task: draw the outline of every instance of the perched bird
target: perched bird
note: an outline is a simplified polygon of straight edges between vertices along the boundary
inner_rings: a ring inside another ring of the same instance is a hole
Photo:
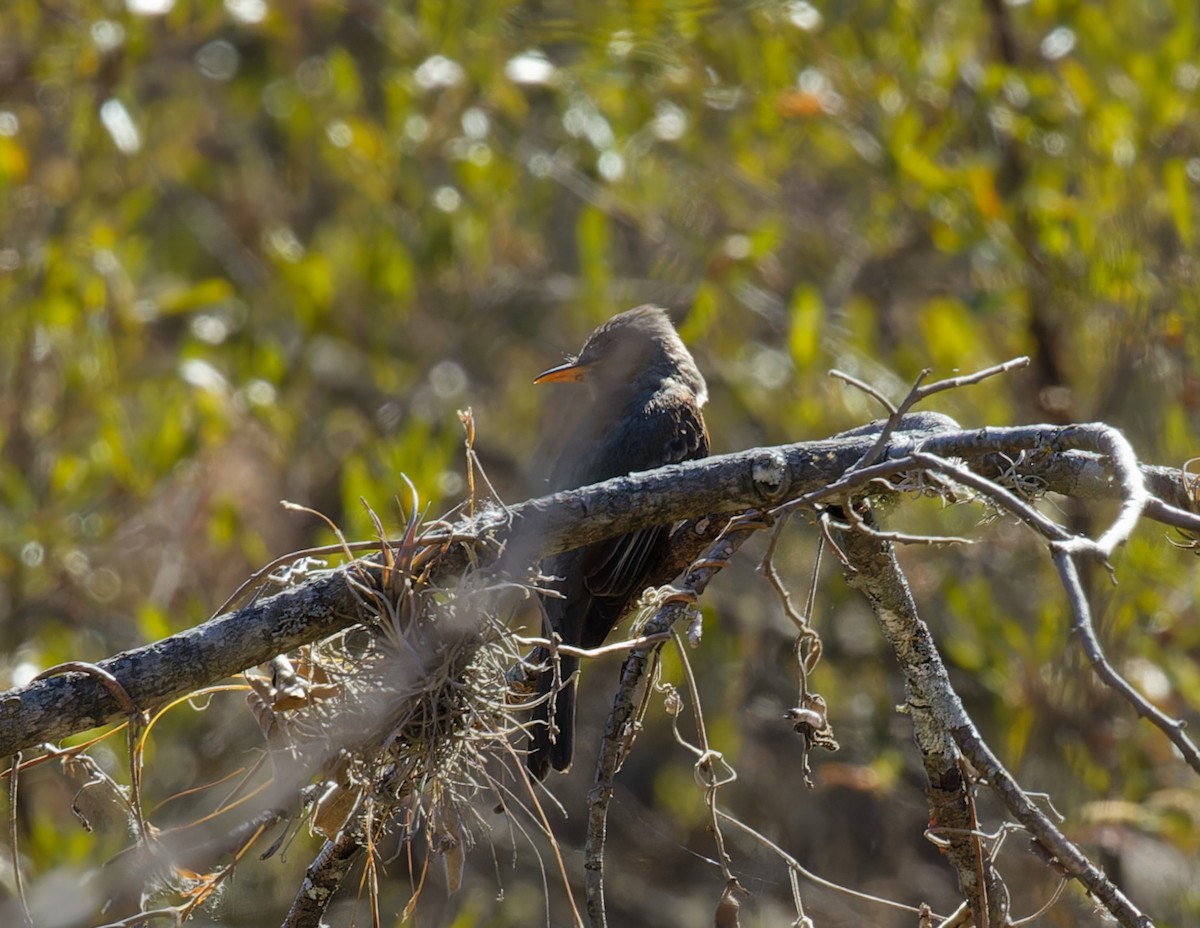
[[[549,476],[552,491],[578,488],[622,475],[707,456],[710,442],[701,410],[708,396],[704,379],[663,308],[646,305],[616,315],[591,333],[578,357],[539,375],[534,383],[581,383],[589,390]],[[564,644],[593,648],[600,645],[621,617],[631,599],[642,591],[668,548],[670,526],[656,526],[555,555],[542,564],[542,570],[561,597],[545,597],[546,634],[557,633]],[[579,663],[578,658],[560,655],[561,689],[554,693],[554,674],[548,670],[539,675],[538,693],[546,698],[535,708],[527,765],[534,776],[544,780],[550,766],[564,772],[571,764],[574,743],[575,681],[571,678]]]

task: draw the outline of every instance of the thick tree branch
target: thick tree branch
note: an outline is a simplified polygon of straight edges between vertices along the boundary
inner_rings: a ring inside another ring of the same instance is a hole
[[[313,928],[323,923],[322,919],[332,898],[360,856],[362,849],[360,837],[349,833],[341,833],[333,840],[327,840],[318,855],[307,868],[304,879],[289,911],[282,924],[282,928]]]
[[[920,617],[889,542],[861,532],[845,532],[842,539],[850,573],[847,581],[864,593],[873,608],[905,674],[908,692],[907,705],[930,780],[932,810],[939,829],[948,842],[947,854],[959,875],[960,885],[972,905],[988,912],[989,925],[1005,925],[1007,895],[988,858],[978,858],[977,826],[970,817],[961,769],[947,739],[951,739],[987,784],[998,794],[1010,812],[1066,871],[1094,894],[1118,922],[1127,928],[1144,928],[1152,922],[1038,808],[986,745],[954,690],[929,630]],[[975,875],[982,871],[982,885]]]
[[[891,543],[859,529],[840,532],[839,544],[846,557],[846,581],[866,596],[906,677],[906,708],[914,727],[914,739],[919,748],[929,785],[930,818],[946,857],[958,876],[959,886],[974,913],[986,913],[986,921],[977,917],[974,924],[1006,925],[1009,897],[990,856],[982,846],[969,793],[972,785],[966,780],[951,731],[968,718],[955,693],[930,631],[919,615],[907,583],[899,567]]]
[[[536,499],[423,535],[419,543],[443,548],[438,569],[442,577],[491,560],[497,543],[505,546],[500,568],[522,577],[528,565],[550,554],[650,525],[780,504],[806,494],[819,494],[864,455],[873,444],[878,425],[827,440],[748,450],[611,480],[595,486]],[[150,708],[359,622],[357,601],[346,579],[348,569],[373,569],[370,558],[332,571],[317,573],[303,583],[171,637],[102,661],[97,665],[117,679],[140,711]],[[1021,476],[1037,480],[1042,489],[1084,498],[1122,499],[1121,485],[1096,449],[1095,433],[1087,427],[1028,426],[1002,429],[960,430],[948,418],[928,413],[905,419],[883,458],[898,458],[919,449],[969,459],[978,474],[1000,478],[1019,460]],[[115,697],[93,676],[72,671],[0,694],[0,756],[114,721],[124,715]],[[1178,527],[1200,530],[1180,471],[1142,466],[1139,470],[1152,499],[1144,513]]]

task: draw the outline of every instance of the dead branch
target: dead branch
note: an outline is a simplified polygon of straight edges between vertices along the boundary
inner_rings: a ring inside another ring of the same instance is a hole
[[[632,649],[622,668],[620,683],[606,724],[597,764],[595,785],[589,795],[588,833],[584,851],[587,910],[592,928],[601,928],[607,924],[604,895],[604,852],[607,829],[607,815],[616,774],[631,748],[637,732],[634,720],[635,695],[653,651],[659,649],[660,644]],[[759,519],[748,514],[734,521],[714,545],[708,556],[695,564],[684,577],[674,593],[667,596],[661,606],[645,624],[642,635],[649,636],[668,632],[694,609],[696,601],[711,580],[753,533],[767,526]]]
[[[355,758],[359,768],[334,770],[326,785],[338,802],[315,801],[312,819],[328,838],[285,925],[318,924],[333,893],[365,853],[364,887],[374,903],[376,840],[384,835],[404,796],[412,797],[415,820],[426,822],[431,851],[453,869],[464,834],[456,812],[485,780],[496,795],[515,796],[475,765],[477,781],[443,805],[422,806],[421,789],[406,785],[404,752],[416,750],[437,771],[443,736],[487,739],[488,748],[464,748],[478,759],[503,744],[520,724],[493,690],[478,693],[489,710],[465,728],[454,707],[461,680],[480,639],[469,595],[451,629],[423,633],[424,591],[519,588],[537,583],[530,566],[550,554],[649,525],[679,522],[670,563],[654,582],[663,583],[705,546],[713,544],[633,640],[607,647],[629,649],[601,750],[591,797],[585,867],[588,918],[595,927],[605,925],[603,863],[608,809],[615,777],[641,722],[636,693],[647,666],[678,618],[692,613],[697,597],[746,537],[802,507],[844,515],[828,539],[877,613],[906,675],[910,713],[929,782],[934,839],[946,853],[977,926],[1002,926],[1009,918],[1007,890],[993,863],[995,851],[976,818],[974,789],[987,783],[1055,864],[1083,885],[1125,926],[1142,926],[1146,917],[1050,822],[983,743],[946,679],[944,667],[895,562],[891,544],[911,537],[877,528],[865,498],[917,488],[944,495],[958,486],[982,495],[1044,537],[1061,576],[1084,650],[1101,677],[1169,737],[1198,771],[1200,754],[1181,728],[1134,690],[1105,659],[1076,570],[1081,558],[1104,562],[1145,516],[1193,533],[1200,529],[1194,488],[1181,471],[1141,466],[1121,434],[1103,425],[964,430],[936,413],[900,416],[908,401],[890,419],[828,440],[747,451],[638,474],[512,506],[475,509],[473,517],[421,524],[414,514],[398,542],[379,541],[376,554],[309,576],[269,597],[253,591],[249,604],[176,636],[95,664],[53,667],[28,686],[0,695],[0,754],[17,755],[26,748],[122,718],[130,720],[130,746],[149,711],[221,679],[362,623],[411,665],[389,713],[367,699],[337,737],[314,749],[293,741],[305,760],[273,784],[270,814],[292,816],[305,782],[339,756]],[[1074,536],[1030,502],[1047,492],[1119,500],[1118,515],[1096,539]],[[705,767],[720,754],[708,745],[699,714],[699,766],[725,879],[736,879],[720,838],[717,781]],[[426,658],[450,645],[456,662],[432,683]],[[779,577],[764,571],[801,629]],[[212,890],[232,871],[232,866],[210,874]],[[269,686],[262,717],[274,727]],[[911,396],[946,387],[916,385]],[[143,823],[139,847],[150,845]]]
[[[847,582],[865,593],[905,674],[908,695],[906,704],[929,779],[932,816],[945,838],[946,852],[958,876],[960,887],[976,912],[987,912],[989,925],[1006,924],[1008,896],[988,854],[982,853],[968,795],[973,784],[967,782],[958,759],[960,750],[977,772],[979,779],[998,794],[1010,812],[1070,875],[1083,884],[1124,927],[1143,928],[1151,922],[1050,820],[1004,768],[982,738],[954,690],[929,629],[922,620],[897,561],[891,544],[863,532],[842,532],[841,543],[847,557]]]
[[[497,568],[522,577],[527,565],[547,555],[643,527],[803,499],[806,505],[850,490],[836,481],[872,448],[881,426],[831,439],[739,452],[625,477],[488,512],[424,535],[423,544],[445,548],[435,580],[494,560],[497,546],[505,552]],[[116,679],[140,711],[146,710],[362,621],[358,603],[348,582],[351,571],[378,571],[378,561],[367,557],[335,570],[315,572],[300,583],[174,636],[99,662],[97,666]],[[927,413],[907,417],[876,466],[857,473],[859,479],[914,466],[904,455],[917,450],[969,460],[975,473],[991,478],[1008,472],[1019,453],[1028,451],[1026,473],[1038,477],[1046,491],[1088,499],[1125,498],[1095,431],[1083,426],[1030,426],[961,430],[945,417]],[[71,671],[0,694],[0,756],[113,722],[125,713],[115,698],[94,676]],[[1200,523],[1181,470],[1141,465],[1136,469],[1150,496],[1143,514],[1169,525],[1200,532]]]

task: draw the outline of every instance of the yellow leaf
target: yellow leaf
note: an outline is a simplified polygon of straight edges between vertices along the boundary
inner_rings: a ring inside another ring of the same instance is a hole
[[[1184,245],[1190,248],[1194,241],[1190,196],[1185,164],[1182,159],[1176,158],[1168,161],[1164,168],[1164,184],[1168,199],[1169,208],[1177,231]]]
[[[811,367],[817,360],[819,349],[824,307],[820,294],[814,286],[807,285],[797,288],[792,301],[789,346],[793,361],[799,369]]]
[[[982,166],[978,166],[971,169],[968,173],[969,184],[973,199],[977,208],[984,219],[990,221],[1000,218],[1003,214],[1003,204],[996,191],[993,172],[989,168]]]

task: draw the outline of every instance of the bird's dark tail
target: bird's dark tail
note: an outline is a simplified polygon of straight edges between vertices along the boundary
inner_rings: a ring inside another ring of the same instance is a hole
[[[560,655],[560,680],[564,682],[557,694],[552,694],[555,677],[552,668],[546,670],[538,676],[538,695],[546,698],[533,710],[527,766],[534,777],[543,781],[551,768],[564,772],[570,767],[573,754],[576,700],[573,675],[578,667],[578,658]],[[555,729],[551,738],[551,719]]]

